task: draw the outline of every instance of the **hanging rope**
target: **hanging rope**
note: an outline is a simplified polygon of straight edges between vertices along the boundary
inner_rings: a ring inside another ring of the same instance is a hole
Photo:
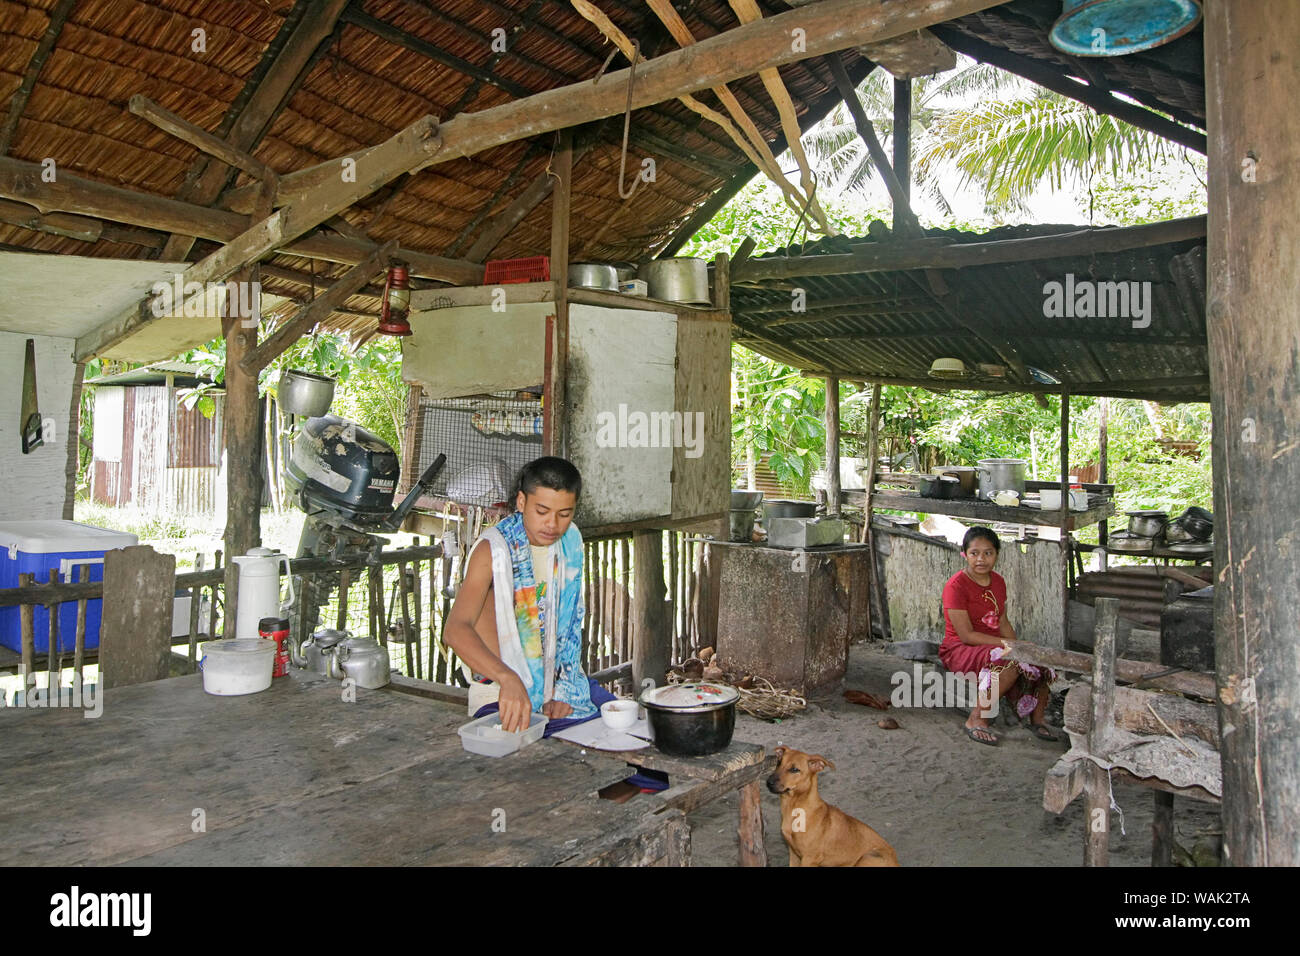
[[[624,183],[630,126],[630,115],[632,107],[635,72],[639,57],[639,41],[634,39],[632,43],[633,48],[629,73],[627,98],[625,110],[624,126],[618,178],[618,189],[621,200],[628,200],[633,196],[641,180],[639,174],[634,179],[631,189],[625,192]]]

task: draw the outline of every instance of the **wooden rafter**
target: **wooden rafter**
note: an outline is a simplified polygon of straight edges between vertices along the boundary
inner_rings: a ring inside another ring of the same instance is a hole
[[[321,295],[302,307],[270,336],[245,355],[240,364],[245,372],[254,376],[273,361],[304,334],[325,319],[350,297],[364,287],[374,275],[384,268],[397,247],[396,242],[389,242],[376,250],[338,279]]]
[[[181,277],[181,286],[187,288],[222,281],[232,274],[254,264],[262,257],[286,244],[435,153],[441,145],[437,135],[437,121],[432,117],[423,117],[384,143],[372,148],[356,162],[356,180],[336,182],[306,194],[294,202],[283,206],[266,219],[257,222],[215,252],[187,268]],[[96,354],[136,332],[153,319],[149,310],[150,298],[146,298],[77,339],[75,355],[85,358]]]
[[[251,153],[287,101],[289,92],[307,67],[320,44],[333,34],[338,18],[350,0],[322,0],[308,8],[231,126],[226,141],[237,150]],[[229,174],[227,165],[218,161],[210,161],[192,183],[183,188],[178,198],[207,206],[216,200]],[[194,241],[194,236],[174,234],[168,241],[159,257],[165,260],[184,259]]]
[[[1108,91],[1077,82],[1046,65],[1001,49],[955,30],[944,30],[939,34],[946,44],[961,53],[1027,79],[1038,85],[1083,103],[1099,113],[1103,113],[1204,154],[1207,150],[1207,140],[1204,134],[1175,122],[1151,110],[1119,99]]]
[[[252,221],[248,216],[200,206],[89,180],[63,171],[54,183],[43,181],[41,165],[0,157],[0,197],[29,205],[44,214],[65,213],[105,219],[169,233],[191,235],[219,242],[228,242],[246,230]],[[281,252],[349,265],[362,261],[376,244],[317,232],[288,245]],[[482,273],[479,265],[460,259],[452,259],[404,249],[397,256],[410,263],[415,276],[458,284],[472,284]]]
[[[260,180],[274,183],[278,178],[273,170],[246,152],[233,146],[166,109],[141,94],[135,94],[128,100],[128,110],[162,130],[229,165],[237,168]]]
[[[16,133],[17,127],[41,71],[56,45],[59,36],[77,0],[59,0],[50,13],[48,25],[31,58],[18,88],[11,97],[4,124],[0,129],[0,156],[7,154]]]

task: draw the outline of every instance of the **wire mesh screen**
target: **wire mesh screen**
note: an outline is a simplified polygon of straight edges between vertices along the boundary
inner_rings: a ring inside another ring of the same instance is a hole
[[[416,474],[420,473],[440,454],[447,455],[447,462],[434,485],[432,496],[468,505],[489,506],[507,502],[514,478],[522,466],[542,454],[542,410],[540,396],[531,397],[531,393],[508,391],[480,397],[448,399],[421,399]]]

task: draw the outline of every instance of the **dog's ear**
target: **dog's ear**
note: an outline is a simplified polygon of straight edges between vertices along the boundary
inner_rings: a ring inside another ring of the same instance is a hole
[[[778,746],[774,748],[773,752],[780,760],[786,752],[788,748],[782,746]]]
[[[818,773],[828,769],[832,770],[836,768],[831,761],[819,755],[813,755],[809,757],[809,769],[811,772]]]

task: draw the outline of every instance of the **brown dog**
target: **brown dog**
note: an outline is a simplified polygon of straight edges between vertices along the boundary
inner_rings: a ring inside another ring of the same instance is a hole
[[[816,775],[825,769],[835,769],[827,758],[780,746],[773,751],[780,758],[776,770],[767,780],[768,790],[781,796],[782,834],[790,850],[790,866],[899,866],[895,850],[869,826],[822,800],[819,795]]]

